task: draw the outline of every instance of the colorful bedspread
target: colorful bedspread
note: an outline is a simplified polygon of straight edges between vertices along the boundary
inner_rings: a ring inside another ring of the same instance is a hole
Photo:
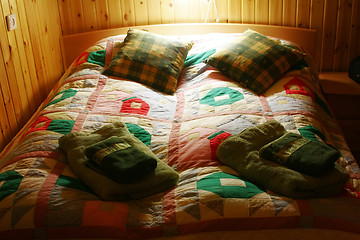
[[[113,47],[116,42],[123,40],[121,36],[109,38],[98,43],[82,54],[73,65],[69,76],[60,80],[45,102],[26,127],[14,140],[17,144],[7,149],[2,155],[0,175],[0,239],[91,238],[150,238],[185,235],[199,232],[298,229],[329,229],[360,234],[360,171],[323,96],[316,77],[311,67],[301,66],[288,72],[263,95],[256,96],[216,70],[202,63],[193,63],[183,70],[178,88],[174,95],[163,94],[133,81],[108,78],[100,73],[116,51]],[[336,162],[350,173],[350,179],[342,194],[329,198],[294,200],[260,188],[250,182],[238,177],[236,171],[220,163],[216,156],[217,147],[224,139],[245,129],[265,122],[272,119],[277,120],[290,132],[294,132],[311,139],[321,141],[338,149],[343,156]],[[155,155],[179,173],[179,184],[167,191],[138,200],[118,202],[103,201],[97,196],[74,174],[58,144],[59,137],[72,132],[92,132],[107,124],[119,121],[124,122],[130,131],[152,150]],[[210,49],[219,42],[217,34],[210,34],[205,37],[198,37],[189,55]]]

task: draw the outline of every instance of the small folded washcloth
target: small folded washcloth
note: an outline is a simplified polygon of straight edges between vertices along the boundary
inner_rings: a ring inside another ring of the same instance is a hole
[[[135,145],[132,145],[127,141],[121,137],[113,136],[90,146],[85,149],[85,154],[89,160],[87,163],[89,167],[107,176],[120,183],[132,183],[139,180],[146,175],[153,171],[157,165],[157,160],[152,156],[138,149]]]
[[[286,134],[262,147],[260,150],[260,156],[268,160],[276,162],[296,171],[298,171],[316,177],[322,176],[334,169],[334,162],[342,156],[336,149],[318,141],[307,139],[296,133],[286,133]]]
[[[168,190],[177,184],[179,177],[178,173],[170,167],[164,162],[157,158],[155,154],[143,143],[129,132],[125,124],[121,122],[116,122],[104,126],[98,130],[91,133],[75,132],[62,136],[59,140],[59,144],[62,149],[67,155],[67,159],[72,169],[76,175],[100,197],[104,200],[114,201],[121,200],[138,199]],[[87,166],[88,159],[85,154],[85,149],[89,146],[107,139],[113,136],[119,137],[146,154],[156,159],[157,165],[154,170],[139,180],[129,184],[121,184],[98,172],[88,167]]]
[[[333,170],[321,177],[314,177],[295,171],[284,166],[260,157],[259,152],[260,148],[270,142],[284,135],[286,131],[281,124],[276,121],[272,120],[263,124],[253,127],[248,128],[238,134],[229,137],[220,144],[217,151],[217,155],[220,161],[236,170],[239,174],[239,176],[259,186],[274,192],[288,197],[295,198],[328,197],[340,193],[348,180],[349,175],[343,168],[336,164]]]

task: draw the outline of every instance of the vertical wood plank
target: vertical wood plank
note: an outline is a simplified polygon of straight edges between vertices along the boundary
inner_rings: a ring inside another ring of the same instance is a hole
[[[95,0],[96,9],[96,13],[97,23],[99,29],[108,29],[109,27],[109,15],[107,1],[105,0]]]
[[[0,21],[0,27],[1,31],[8,34],[1,34],[0,41],[1,46],[5,64],[11,95],[15,110],[17,122],[21,125],[26,121],[25,116],[28,116],[29,114],[28,102],[23,78],[20,65],[19,55],[14,31],[7,32],[7,28],[5,25],[4,21]],[[1,19],[5,19],[5,16],[10,14],[9,4],[8,1],[1,1],[1,7],[2,9],[0,17]]]
[[[51,90],[55,82],[59,80],[63,72],[63,66],[61,54],[61,39],[60,41],[61,31],[59,15],[55,13],[57,13],[57,6],[55,1],[37,0],[36,7],[37,16],[39,20],[41,40],[43,49],[43,54],[42,58],[46,65],[47,72],[46,76],[46,80],[48,88],[44,95],[47,96],[49,91]]]
[[[174,0],[174,15],[175,23],[182,23],[191,22],[192,17],[189,12],[188,12],[191,7],[192,3],[187,1],[181,0]],[[195,1],[193,2],[197,2],[199,1]]]
[[[61,20],[62,26],[62,31],[63,35],[65,35],[73,33],[73,23],[70,8],[69,1],[72,1],[70,0],[58,0],[58,4],[59,12]]]
[[[200,9],[200,1],[198,0],[188,1],[187,9],[183,9],[183,10],[186,14],[187,15],[187,19],[184,20],[184,22],[201,22]]]
[[[97,16],[96,11],[97,13],[96,6],[96,2],[92,0],[82,0],[83,16],[84,21],[84,25],[85,31],[89,31],[98,30],[98,23]]]
[[[355,25],[356,33],[352,39],[354,39],[356,41],[360,39],[360,8],[359,1],[357,1],[357,8],[354,9],[355,13],[353,13],[357,15],[357,20]],[[355,48],[354,51],[358,53],[357,54],[357,56],[360,56],[360,44],[356,44],[357,48],[357,51],[356,50]],[[357,0],[353,0],[355,1]]]
[[[310,0],[299,0],[298,2],[296,20],[296,26],[300,28],[309,28],[309,24],[310,8]]]
[[[242,1],[238,0],[229,0],[228,3],[229,8],[228,11],[228,15],[229,23],[241,23],[242,21],[241,11],[241,7]]]
[[[147,1],[145,0],[134,0],[135,19],[135,25],[147,25],[148,23],[148,18],[147,5]]]
[[[216,5],[217,9],[218,17],[221,23],[227,23],[228,21],[228,1],[226,0],[216,0]],[[199,0],[202,1],[204,0]]]
[[[151,24],[161,24],[161,5],[160,7],[161,0],[147,0],[147,5],[148,19],[148,23]]]
[[[360,1],[356,0],[353,0],[352,2],[351,23],[351,27],[349,31],[349,42],[348,57],[346,60],[347,66],[346,64],[346,69],[348,69],[351,61],[352,60],[358,56],[360,56],[360,46],[359,42],[360,36]]]
[[[243,23],[247,23],[254,24],[255,22],[255,0],[246,0],[242,1],[242,21]]]
[[[20,64],[23,79],[19,80],[24,83],[18,86],[24,86],[26,95],[26,99],[27,101],[26,105],[28,109],[28,114],[32,114],[35,110],[36,105],[32,103],[34,98],[35,98],[33,90],[30,72],[27,60],[22,31],[22,23],[20,20],[20,14],[17,14],[18,18],[17,31],[13,31],[15,35],[15,39],[18,51],[17,50],[19,61],[18,59],[18,64]],[[15,0],[10,0],[9,2],[10,6],[9,6],[12,11],[13,12],[18,13],[18,10],[17,5]]]
[[[0,62],[0,73],[2,77],[2,79],[0,82],[0,92],[2,99],[1,111],[6,113],[0,115],[1,124],[1,128],[2,132],[4,135],[5,140],[9,141],[11,137],[15,134],[18,128],[18,123],[17,121],[15,109],[13,104],[11,92],[10,93],[9,79],[7,75],[6,66],[3,57],[4,55],[1,48],[0,50],[1,55]],[[0,16],[2,16],[2,12],[0,10]],[[0,33],[2,29],[0,27]]]
[[[135,13],[133,0],[122,0],[121,2],[121,6],[123,17],[123,26],[134,26],[135,24]]]
[[[0,130],[0,152],[2,151],[5,146],[5,145],[10,139],[11,134],[8,133],[8,124],[9,126],[8,120],[6,116],[7,114],[5,109],[5,105],[1,91],[1,88],[0,90]]]
[[[77,33],[84,32],[85,30],[84,21],[84,17],[82,6],[82,0],[72,0],[69,2],[71,17],[73,24],[73,29],[72,27],[73,32],[71,33]]]
[[[255,0],[255,23],[258,24],[269,24],[269,0]]]
[[[199,2],[200,14],[200,22],[205,23],[205,22],[209,23],[214,17],[214,11],[213,4],[209,1],[211,0],[200,0]],[[210,5],[211,4],[213,5]]]
[[[161,5],[161,23],[164,24],[170,24],[175,22],[174,17],[174,1],[172,0],[161,0],[160,7]]]
[[[29,29],[25,10],[25,7],[22,0],[16,0],[17,6],[17,10],[19,19],[19,29],[21,29],[22,35],[22,44],[19,43],[18,45],[22,45],[24,49],[23,51],[24,51],[26,55],[26,59],[22,59],[22,61],[26,61],[27,62],[30,78],[33,93],[33,97],[31,100],[35,108],[40,105],[41,101],[40,88],[37,76],[36,69],[34,61],[34,56],[32,50],[32,44],[29,33]]]
[[[283,21],[282,25],[287,26],[294,27],[296,26],[296,22],[297,4],[297,0],[283,0]]]
[[[283,5],[282,0],[269,0],[269,24],[272,25],[282,25],[282,16],[283,8],[282,10]]]
[[[328,21],[333,22],[333,17],[337,18],[337,15],[324,18],[323,11],[319,7],[324,5],[324,0],[216,0],[218,14],[220,22],[268,24],[307,28],[315,26],[321,36],[327,36],[321,32],[325,24],[329,27]],[[195,0],[191,1],[177,0],[106,0],[108,4],[109,22],[109,27],[128,26],[133,25],[184,22],[204,22],[206,16],[209,0]],[[69,24],[63,24],[62,31],[66,34],[71,31],[76,32],[81,32],[81,22],[73,21],[68,20],[77,16],[75,12],[66,17],[69,11],[74,12],[79,1],[82,3],[84,15],[87,11],[85,5],[92,0],[58,0],[61,19],[62,23],[67,20]],[[353,36],[357,35],[358,30],[356,22],[357,16],[354,12],[359,12],[358,7],[352,9],[352,13],[345,16],[352,16],[352,21],[356,24],[351,24],[348,34],[350,38],[348,45],[356,46]],[[216,18],[216,14],[212,6],[209,12],[209,18],[208,22],[214,22]],[[348,51],[346,64],[354,53]],[[357,0],[349,0],[354,6],[359,4]],[[87,32],[89,20],[85,20],[85,26]],[[357,45],[355,53],[360,51]],[[335,68],[344,68],[344,64]],[[121,20],[115,17],[122,15]],[[146,4],[147,9],[146,14],[144,7]],[[70,27],[74,24],[73,31]],[[95,11],[99,12],[98,6]],[[342,40],[343,44],[339,46],[345,46]],[[335,36],[339,35],[335,32]],[[136,3],[136,10],[134,7]]]
[[[322,46],[323,40],[322,38],[323,34],[323,26],[324,6],[324,1],[326,0],[319,0],[317,1],[312,1],[310,16],[310,28],[316,30],[316,46],[319,46],[316,48],[315,55],[311,57],[313,57],[315,61],[314,62],[314,63],[318,68],[320,70],[321,55],[323,50]]]
[[[333,67],[335,71],[339,71],[347,68],[347,62],[346,60],[348,57],[349,38],[351,23],[351,17],[352,7],[351,0],[342,0],[338,2],[338,11],[337,24],[335,44],[334,61],[334,67]],[[360,43],[360,38],[359,41]]]
[[[60,5],[57,1],[40,0],[32,1],[12,0],[3,0],[0,4],[0,18],[5,20],[5,16],[11,13],[16,13],[18,28],[12,31],[7,31],[4,21],[0,21],[0,50],[1,54],[0,61],[0,74],[2,78],[0,82],[0,146],[9,142],[12,138],[28,119],[48,93],[51,86],[57,81],[64,71],[63,67],[61,49],[61,34],[60,17],[63,15],[58,7],[66,2],[62,0]]]
[[[110,28],[115,28],[120,27],[123,25],[122,16],[121,2],[118,0],[106,0],[108,1],[109,19],[109,24]]]
[[[27,4],[25,9],[26,11],[27,20],[29,29],[30,37],[32,43],[32,47],[37,76],[40,88],[38,93],[42,101],[46,95],[46,89],[48,88],[48,84],[46,80],[47,70],[43,58],[43,48],[41,45],[42,41],[41,38],[41,34],[39,34],[40,28],[38,24],[39,20],[36,13],[35,6],[34,8],[35,3],[32,2]]]
[[[51,51],[47,53],[50,57],[51,61],[54,65],[54,70],[53,74],[49,76],[51,83],[51,88],[53,88],[54,84],[59,81],[65,71],[65,65],[63,61],[62,54],[62,41],[61,37],[62,33],[61,28],[61,21],[58,13],[58,9],[56,1],[50,1],[48,6],[48,10],[46,10],[50,13],[50,17],[49,20],[53,23],[48,25],[51,26],[49,33],[50,35],[50,49]]]
[[[323,49],[321,59],[321,70],[324,71],[333,71],[333,62],[334,50],[336,34],[337,11],[337,6],[338,2],[333,0],[325,0],[324,10],[325,8],[324,17],[323,33],[322,37],[323,41],[322,47]]]

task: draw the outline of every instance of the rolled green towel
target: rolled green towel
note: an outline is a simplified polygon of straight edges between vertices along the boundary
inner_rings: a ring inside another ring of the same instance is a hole
[[[151,155],[149,155],[139,149],[134,145],[132,145],[124,139],[116,136],[113,136],[90,146],[85,149],[85,154],[89,160],[87,164],[92,168],[120,183],[132,183],[139,180],[154,170],[157,165],[157,160]]]
[[[179,177],[178,173],[161,160],[157,158],[155,154],[144,144],[130,133],[124,123],[120,122],[116,122],[104,126],[98,130],[92,133],[76,132],[62,136],[59,140],[59,144],[62,150],[66,153],[68,162],[76,175],[100,197],[104,200],[115,201],[119,200],[138,199],[151,195],[165,191],[173,187],[177,184]],[[144,178],[130,184],[122,184],[118,183],[104,175],[86,166],[88,159],[85,154],[85,149],[91,145],[109,138],[112,136],[116,136],[124,139],[132,145],[136,146],[140,150],[153,157],[157,160],[157,165],[154,171],[148,174]]]
[[[299,171],[308,175],[317,177],[322,176],[333,170],[335,161],[341,157],[341,155],[336,149],[318,141],[307,139],[296,133],[286,133],[286,134],[262,147],[260,150],[260,156],[268,160],[276,162],[296,171]]]
[[[282,195],[293,198],[325,197],[335,195],[341,192],[345,183],[348,181],[349,176],[346,171],[336,164],[333,170],[321,177],[314,177],[295,171],[284,166],[265,159],[260,157],[259,152],[260,148],[266,144],[282,136],[286,131],[281,124],[275,121],[270,121],[263,124],[253,127],[248,128],[238,134],[229,137],[220,144],[217,151],[217,155],[220,161],[236,170],[239,174],[239,176],[261,187]]]

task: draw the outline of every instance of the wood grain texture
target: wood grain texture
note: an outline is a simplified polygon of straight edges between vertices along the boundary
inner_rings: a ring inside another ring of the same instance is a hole
[[[108,11],[111,20],[111,28],[116,27],[152,24],[183,23],[194,23],[205,22],[207,16],[207,23],[214,23],[218,17],[221,23],[249,23],[278,25],[303,28],[311,28],[317,30],[318,37],[316,41],[318,48],[314,58],[320,71],[343,71],[347,69],[351,60],[360,54],[359,40],[360,34],[360,11],[359,0],[215,0],[216,11],[212,0],[193,0],[189,1],[181,0],[102,0],[103,5],[116,2],[120,3],[118,11]],[[77,18],[74,14],[74,6],[80,2],[85,3],[90,0],[76,0],[71,4],[66,4],[67,0],[61,0],[59,4],[59,9],[64,35],[83,32],[82,22],[75,20],[68,26],[69,21],[65,16],[71,16]],[[122,21],[112,16],[120,11],[123,15]],[[104,27],[98,27],[91,30],[104,29]],[[95,9],[94,12],[99,12],[99,9]],[[100,8],[93,4],[92,7]]]
[[[283,7],[282,0],[269,0],[269,24],[272,25],[282,25]]]
[[[295,27],[297,18],[296,16],[297,8],[297,0],[283,0],[283,14],[282,12],[283,18],[282,16],[283,21],[283,25],[285,25]]]
[[[85,31],[99,30],[98,25],[98,24],[96,8],[96,2],[91,0],[84,0],[83,3],[83,18]]]
[[[72,26],[72,20],[67,21],[70,18],[69,11],[60,11],[59,5],[63,5],[61,9],[70,9],[70,1],[65,0],[57,1],[40,0],[34,1],[10,0],[2,0],[0,6],[0,49],[0,73],[1,77],[0,82],[0,152],[4,147],[23,126],[36,110],[40,104],[46,97],[50,89],[54,84],[60,78],[64,71],[64,66],[62,58],[60,18],[69,23],[69,28],[65,28],[68,34],[74,31],[82,30],[78,27],[80,22],[76,22]],[[7,31],[5,18],[7,15],[16,13],[17,27],[14,31]]]

